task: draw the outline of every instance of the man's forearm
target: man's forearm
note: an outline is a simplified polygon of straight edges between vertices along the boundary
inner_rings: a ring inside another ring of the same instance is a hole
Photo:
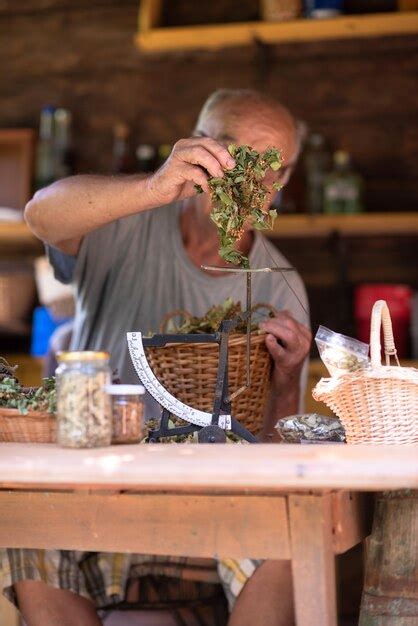
[[[140,175],[113,177],[90,175],[80,175],[58,181],[36,193],[34,197],[27,205],[25,211],[25,218],[33,232],[41,239],[53,245],[65,240],[81,238],[88,233],[106,224],[118,219],[153,207],[153,203],[148,190],[147,179]]]
[[[269,442],[276,442],[281,440],[275,428],[276,423],[281,418],[296,414],[299,410],[300,390],[299,381],[281,392],[272,387],[270,391],[269,400],[265,416],[263,429],[261,435],[261,440]]]

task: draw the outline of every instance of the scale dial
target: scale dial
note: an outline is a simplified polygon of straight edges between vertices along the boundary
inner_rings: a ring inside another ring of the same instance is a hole
[[[128,345],[130,356],[136,372],[142,383],[149,393],[158,403],[172,414],[190,423],[204,427],[212,424],[212,414],[193,408],[183,403],[172,395],[168,391],[158,380],[152,370],[147,360],[142,340],[142,332],[128,332],[127,337]],[[219,427],[225,430],[231,430],[231,415],[219,415]]]

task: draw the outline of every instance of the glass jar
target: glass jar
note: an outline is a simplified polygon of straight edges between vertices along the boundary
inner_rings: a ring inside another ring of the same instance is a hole
[[[110,382],[111,374],[109,364],[110,355],[106,352],[81,351],[77,352],[63,352],[56,355],[59,365],[56,371],[57,401],[57,443],[63,447],[80,448],[88,448],[106,446],[110,446],[112,429],[110,400],[105,388]]]
[[[110,385],[105,389],[110,396],[112,408],[112,444],[125,444],[138,443],[143,437],[143,422],[144,406],[143,397],[145,390],[143,386],[139,385]]]

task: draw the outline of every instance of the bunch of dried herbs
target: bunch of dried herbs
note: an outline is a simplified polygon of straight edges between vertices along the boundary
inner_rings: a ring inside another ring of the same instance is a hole
[[[43,379],[43,383],[41,387],[35,388],[24,388],[15,378],[5,377],[0,383],[0,407],[15,409],[24,415],[31,411],[35,411],[52,413],[56,413],[56,401],[55,378],[53,377]]]
[[[227,149],[236,162],[236,166],[231,170],[225,170],[224,177],[213,177],[209,179],[209,185],[213,206],[211,214],[211,218],[218,228],[220,237],[220,255],[225,261],[249,269],[249,259],[236,249],[236,243],[243,234],[245,222],[250,221],[255,229],[272,228],[276,214],[276,210],[265,211],[264,206],[269,191],[263,183],[264,177],[269,169],[276,171],[282,166],[282,158],[280,152],[274,147],[269,148],[261,154],[247,145],[237,146],[232,144]],[[275,181],[272,189],[279,190],[282,185]],[[203,191],[197,186],[198,192]]]
[[[184,321],[176,325],[172,319],[167,326],[167,333],[185,334],[214,333],[218,331],[220,323],[225,320],[233,318],[243,312],[241,302],[233,302],[232,298],[228,298],[222,303],[211,307],[203,317],[197,317],[188,315],[184,317]],[[246,321],[242,321],[237,326],[234,332],[239,333],[245,333],[247,329]],[[250,330],[254,331],[258,329],[258,322],[255,317]],[[267,315],[272,316],[272,311],[269,310]]]
[[[11,378],[15,380],[17,380],[15,374],[15,372],[17,368],[17,366],[12,366],[2,357],[0,357],[0,382],[6,378]]]

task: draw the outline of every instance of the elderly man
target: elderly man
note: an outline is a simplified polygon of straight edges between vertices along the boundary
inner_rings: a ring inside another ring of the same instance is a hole
[[[229,297],[243,301],[245,284],[234,275],[204,273],[200,266],[223,264],[218,254],[219,244],[216,227],[210,219],[211,201],[208,193],[208,176],[223,176],[223,171],[235,165],[226,148],[229,143],[248,144],[260,152],[273,145],[282,151],[283,167],[276,173],[270,172],[265,181],[271,192],[274,181],[286,182],[297,157],[298,145],[294,119],[283,106],[258,93],[244,90],[220,90],[211,96],[201,111],[193,137],[178,141],[166,163],[152,175],[123,177],[77,176],[57,182],[36,194],[26,208],[26,219],[33,232],[49,246],[51,260],[60,279],[74,281],[77,289],[77,308],[71,348],[108,350],[123,382],[137,382],[127,351],[125,336],[127,330],[157,331],[161,320],[168,311],[181,308],[198,315]],[[95,610],[122,597],[131,567],[141,565],[141,573],[166,573],[159,559],[142,555],[107,555],[57,551],[9,550],[7,594],[19,605],[28,626],[96,626],[101,623]],[[292,290],[276,275],[261,274],[253,277],[253,302],[270,302],[279,312],[275,318],[263,323],[267,345],[274,362],[269,405],[262,437],[271,437],[276,419],[297,412],[306,382],[306,362],[311,340],[304,287],[297,273],[290,278]],[[238,563],[227,559],[217,565],[231,608],[230,626],[289,626],[293,622],[290,566],[288,562],[269,561],[262,563],[246,560]],[[249,257],[252,268],[288,264],[281,254],[260,234],[248,228],[238,243],[239,250]],[[168,566],[172,576],[180,576],[186,560],[170,558]],[[196,196],[195,185],[200,185],[206,193]]]

